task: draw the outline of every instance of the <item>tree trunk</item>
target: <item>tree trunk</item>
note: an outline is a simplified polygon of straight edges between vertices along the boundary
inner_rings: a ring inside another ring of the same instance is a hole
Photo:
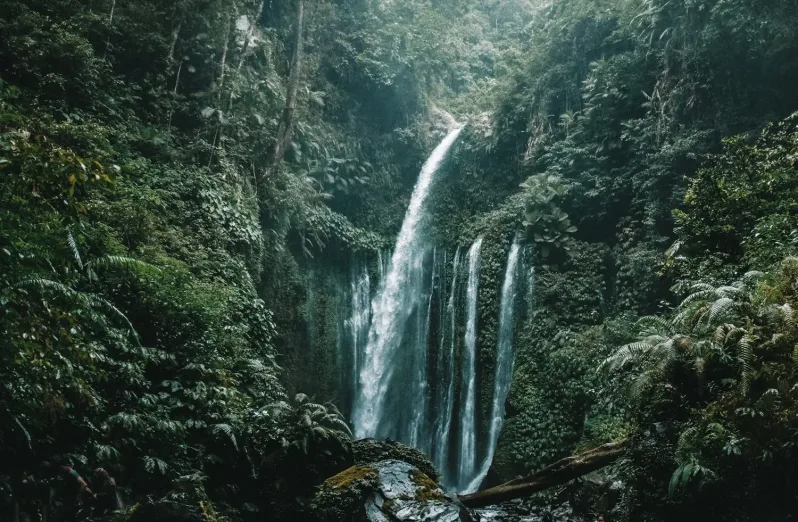
[[[472,508],[478,508],[496,504],[518,498],[526,497],[532,494],[554,486],[563,484],[591,472],[611,464],[625,453],[627,444],[627,439],[619,442],[606,444],[584,453],[567,457],[532,475],[516,479],[483,491],[459,497],[460,501],[466,506]]]
[[[297,10],[296,39],[289,77],[285,106],[278,130],[273,154],[266,171],[266,178],[270,177],[276,173],[292,139],[293,129],[293,118],[296,105],[296,100],[302,64],[303,52],[304,0],[297,0]]]

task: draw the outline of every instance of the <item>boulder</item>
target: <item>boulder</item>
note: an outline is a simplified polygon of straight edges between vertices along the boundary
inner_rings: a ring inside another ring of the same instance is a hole
[[[403,461],[391,459],[368,464],[355,466],[327,480],[316,495],[314,506],[319,519],[331,522],[476,522],[479,521],[472,512],[447,495],[441,487],[425,473],[415,466]]]

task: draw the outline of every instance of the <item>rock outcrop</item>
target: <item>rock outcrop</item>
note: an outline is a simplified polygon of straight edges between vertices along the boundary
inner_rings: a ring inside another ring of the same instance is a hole
[[[478,518],[454,498],[447,495],[439,485],[425,473],[415,466],[403,461],[391,459],[353,467],[327,480],[321,488],[314,501],[314,507],[320,519],[331,522],[351,521],[361,522],[478,522]]]

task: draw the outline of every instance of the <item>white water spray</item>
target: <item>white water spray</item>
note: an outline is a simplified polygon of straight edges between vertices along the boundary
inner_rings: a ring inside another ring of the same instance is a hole
[[[418,310],[422,297],[413,291],[412,282],[419,279],[416,275],[416,271],[423,268],[423,260],[427,251],[421,239],[421,227],[427,214],[425,204],[434,175],[457,139],[462,129],[458,128],[448,134],[433,152],[423,167],[411,198],[410,204],[400,231],[387,274],[372,305],[372,318],[368,341],[359,374],[359,386],[353,418],[356,435],[360,437],[373,437],[379,435],[380,424],[385,417],[386,398],[391,387],[394,368],[402,342],[406,324],[413,313]]]

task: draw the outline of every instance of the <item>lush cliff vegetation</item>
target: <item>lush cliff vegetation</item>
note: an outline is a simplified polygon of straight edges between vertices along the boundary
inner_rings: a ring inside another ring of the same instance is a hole
[[[430,237],[451,253],[484,235],[478,315],[480,427],[488,430],[501,280],[510,244],[520,230],[535,277],[516,327],[516,361],[507,414],[488,483],[531,472],[579,449],[629,437],[630,453],[607,473],[628,486],[612,514],[616,520],[671,520],[678,516],[724,520],[782,520],[797,507],[792,462],[796,455],[798,232],[798,119],[798,10],[792,0],[622,0],[373,1],[150,0],[6,0],[0,10],[0,301],[0,483],[12,507],[25,479],[57,460],[111,469],[132,501],[151,495],[207,501],[206,517],[260,510],[279,518],[304,513],[316,485],[352,462],[349,428],[338,413],[340,368],[335,352],[340,282],[356,261],[370,263],[392,245],[421,164],[449,123],[443,107],[467,126],[431,197]]]

